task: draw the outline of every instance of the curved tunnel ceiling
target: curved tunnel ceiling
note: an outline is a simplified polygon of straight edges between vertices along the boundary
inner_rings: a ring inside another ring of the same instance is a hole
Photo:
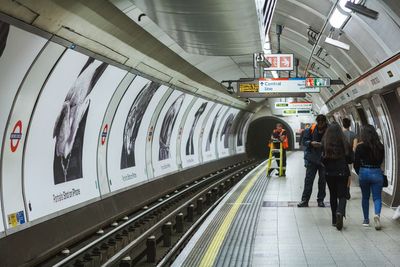
[[[269,34],[273,53],[277,51],[278,45],[276,30],[276,25],[282,25],[281,46],[282,53],[292,53],[300,60],[299,71],[299,76],[307,76],[309,70],[318,75],[343,80],[346,85],[370,69],[399,52],[400,48],[400,20],[399,16],[400,10],[399,3],[392,0],[366,1],[366,6],[379,12],[378,20],[375,20],[353,12],[348,13],[348,18],[340,30],[336,29],[331,33],[332,28],[329,19],[334,9],[339,5],[339,1],[329,0],[314,1],[310,0],[278,0],[275,9]],[[231,2],[220,1],[213,5],[207,2],[200,2],[190,7],[192,1],[164,1],[155,5],[155,1],[136,0],[132,2],[145,10],[147,15],[185,50],[190,53],[215,55],[210,57],[195,66],[218,81],[226,79],[237,79],[245,77],[252,77],[252,59],[250,54],[258,51],[257,46],[252,46],[242,52],[248,55],[237,56],[238,50],[233,49],[235,44],[231,45],[231,41],[238,41],[237,37],[244,38],[242,33],[245,32],[250,42],[258,35],[257,21],[249,19],[255,12],[254,1],[246,1],[246,8]],[[322,105],[325,101],[344,87],[335,85],[312,97]],[[328,35],[350,45],[350,50],[346,51],[328,44],[324,42]],[[212,34],[207,35],[202,31],[202,27],[218,32],[225,27],[223,34],[227,41],[211,38]],[[309,27],[318,33],[316,45],[311,45],[308,41],[308,31]],[[232,19],[232,10],[226,6],[235,6],[240,12],[240,19]],[[328,67],[324,66],[312,58],[314,54],[328,62]],[[229,57],[217,57],[214,49],[226,49],[224,55]],[[193,19],[193,14],[204,16],[213,19]],[[218,8],[222,12],[220,20],[214,20]],[[182,19],[183,13],[192,15],[192,19]],[[234,32],[228,33],[227,22]],[[280,77],[287,77],[287,73],[282,72]],[[242,22],[239,28],[237,20]],[[208,53],[200,49],[209,49]],[[201,27],[196,25],[202,21]],[[178,32],[185,33],[178,36]],[[179,26],[176,21],[182,22]]]
[[[253,53],[262,49],[262,43],[258,26],[258,22],[255,1],[229,0],[221,0],[217,1],[213,0],[194,1],[184,0],[166,0],[162,1],[150,0],[135,0],[134,3],[142,10],[187,52],[204,55],[223,56],[228,56],[248,54]]]

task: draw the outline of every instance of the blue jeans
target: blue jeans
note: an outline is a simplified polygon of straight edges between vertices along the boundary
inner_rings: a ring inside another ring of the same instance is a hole
[[[361,188],[362,194],[362,206],[364,217],[364,219],[369,219],[369,199],[372,190],[372,194],[374,203],[375,214],[380,216],[382,205],[382,197],[381,197],[383,181],[383,176],[381,168],[365,168],[361,167],[359,173],[359,183]]]

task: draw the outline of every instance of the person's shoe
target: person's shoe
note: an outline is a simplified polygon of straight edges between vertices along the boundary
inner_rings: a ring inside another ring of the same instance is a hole
[[[336,227],[336,223],[337,225],[336,220],[336,216],[332,218],[332,226],[335,227]]]
[[[321,208],[325,207],[325,205],[323,201],[318,201],[318,207],[323,207]]]
[[[304,201],[299,202],[297,205],[297,207],[300,207],[298,208],[303,207],[308,207],[308,201],[302,200]]]
[[[375,215],[374,218],[374,225],[376,230],[381,230],[380,216],[379,215]]]
[[[337,212],[336,215],[336,226],[337,230],[341,230],[343,227],[343,215],[339,212]]]
[[[349,200],[351,199],[350,188],[351,187],[347,187],[347,189],[345,195],[346,199]]]
[[[365,227],[369,227],[370,226],[369,223],[369,219],[364,219],[362,225]]]
[[[396,209],[394,214],[392,218],[394,220],[396,220],[400,218],[400,206],[398,206],[397,209]]]

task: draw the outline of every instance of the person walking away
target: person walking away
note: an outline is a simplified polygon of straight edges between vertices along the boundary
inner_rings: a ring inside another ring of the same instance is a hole
[[[318,207],[325,207],[324,203],[324,199],[326,195],[326,183],[324,175],[324,170],[321,164],[321,141],[326,130],[328,125],[326,117],[321,114],[316,117],[317,124],[313,124],[310,128],[306,130],[303,139],[303,144],[306,148],[304,158],[307,162],[306,163],[306,173],[304,185],[304,189],[302,195],[302,200],[296,205],[299,207],[308,207],[308,203],[312,193],[312,189],[316,174],[318,172],[319,179],[318,180],[318,196],[317,194]]]
[[[352,163],[354,154],[352,149],[345,137],[339,124],[335,123],[329,126],[322,140],[322,156],[321,161],[324,166],[325,173],[325,177],[330,193],[330,203],[332,215],[332,225],[341,230],[343,226],[343,217],[345,216],[346,204],[346,194],[348,182],[348,178],[350,175],[350,171],[348,165]]]
[[[351,146],[353,151],[355,150],[356,146],[357,146],[358,140],[355,133],[354,132],[350,130],[351,122],[352,121],[348,118],[344,118],[342,121],[343,125],[343,132],[345,136],[347,141]],[[348,183],[348,187],[346,195],[346,198],[349,199],[351,198],[350,191],[351,182],[351,178],[349,175]],[[353,166],[349,165],[350,170],[353,168],[351,167]]]
[[[383,173],[381,168],[384,158],[384,146],[380,141],[377,133],[375,129],[372,125],[366,125],[362,127],[360,135],[360,142],[357,146],[355,151],[354,168],[359,177],[359,182],[362,194],[362,208],[364,217],[363,224],[365,226],[369,226],[369,199],[372,191],[375,212],[374,219],[375,230],[380,230],[381,228],[380,216],[382,205],[382,198],[381,198],[383,182]]]
[[[276,140],[280,141],[278,142],[271,142],[271,143],[273,147],[270,147],[270,149],[274,148],[275,149],[279,149],[280,144],[279,142],[283,143],[282,144],[282,167],[283,169],[282,176],[286,176],[286,151],[289,147],[287,134],[286,131],[281,123],[277,123],[275,128],[271,136],[271,141]],[[280,165],[280,153],[278,152],[274,152],[274,157],[277,159],[277,163],[279,167]]]

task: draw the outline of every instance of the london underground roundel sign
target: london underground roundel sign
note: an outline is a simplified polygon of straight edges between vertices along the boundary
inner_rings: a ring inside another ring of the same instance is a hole
[[[22,137],[22,124],[21,120],[18,120],[14,126],[13,130],[10,135],[10,146],[11,152],[15,152],[17,149],[19,145],[20,141]]]

